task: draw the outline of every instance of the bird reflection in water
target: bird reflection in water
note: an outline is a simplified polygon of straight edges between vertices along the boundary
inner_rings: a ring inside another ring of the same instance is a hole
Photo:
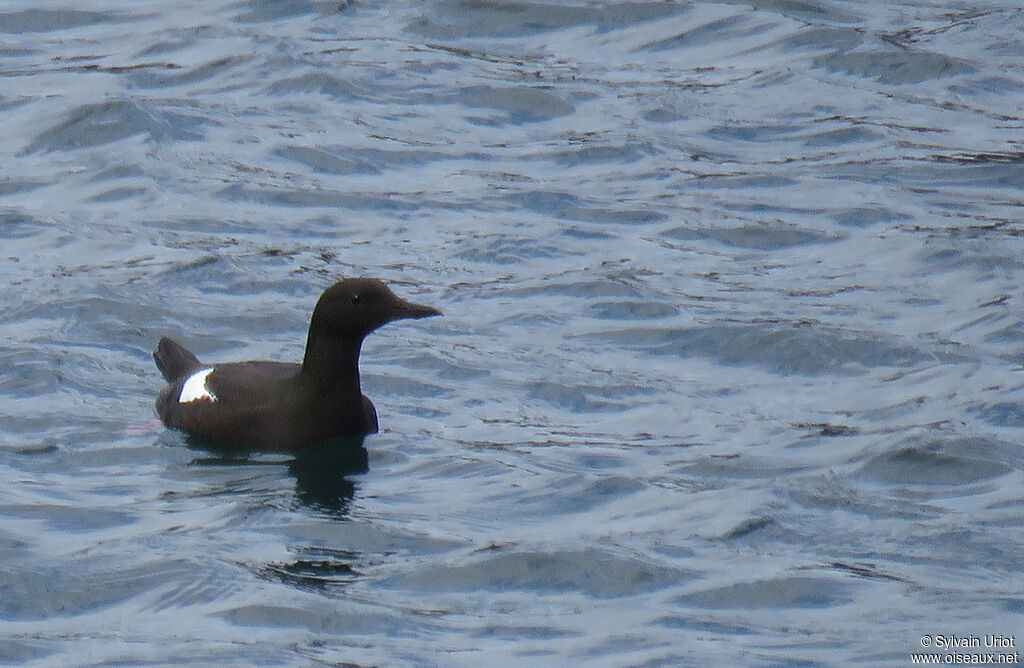
[[[333,439],[296,451],[288,466],[289,472],[295,477],[297,498],[302,504],[337,514],[344,514],[350,500],[354,497],[355,486],[348,476],[368,472],[368,454],[363,444],[364,436]]]
[[[349,503],[355,494],[355,485],[350,476],[365,473],[368,469],[368,453],[363,444],[365,436],[353,436],[329,439],[289,453],[286,462],[288,473],[295,478],[296,499],[300,504],[338,516],[346,515]],[[247,466],[260,465],[279,466],[283,463],[280,458],[268,459],[252,458],[266,453],[245,448],[217,445],[205,440],[189,436],[187,440],[189,447],[207,452],[210,456],[197,458],[191,463],[202,466]]]

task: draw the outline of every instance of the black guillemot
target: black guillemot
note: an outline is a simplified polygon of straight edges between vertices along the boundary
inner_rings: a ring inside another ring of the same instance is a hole
[[[358,362],[362,341],[367,334],[392,320],[440,315],[440,310],[404,300],[393,293],[382,281],[368,278],[347,278],[327,288],[317,302],[311,320],[302,364],[265,361],[204,364],[186,348],[167,337],[161,339],[152,357],[168,384],[161,390],[155,402],[157,414],[166,426],[179,429],[211,443],[274,450],[293,450],[329,438],[364,435],[378,430],[377,413],[370,399],[361,393]]]

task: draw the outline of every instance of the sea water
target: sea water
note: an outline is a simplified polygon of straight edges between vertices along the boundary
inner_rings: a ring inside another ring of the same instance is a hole
[[[938,638],[1019,637],[1024,616],[1023,330],[1021,286],[1024,282],[1024,14],[1015,3],[774,1],[728,2],[532,2],[520,1],[263,2],[0,4],[0,575],[0,663],[36,665],[601,665],[907,665],[916,653],[1014,652],[1014,648],[939,647]],[[376,402],[382,428],[362,445],[299,455],[211,451],[153,422],[152,402],[163,382],[150,356],[160,336],[175,337],[207,363],[248,359],[301,360],[311,306],[326,285],[355,274],[382,277],[403,297],[442,308],[445,317],[389,325],[367,339],[362,361],[364,391]]]

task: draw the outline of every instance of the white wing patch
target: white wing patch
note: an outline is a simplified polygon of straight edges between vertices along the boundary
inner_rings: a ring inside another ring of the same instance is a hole
[[[211,401],[217,401],[217,397],[209,389],[206,384],[207,377],[215,370],[212,367],[198,370],[187,379],[183,385],[178,399],[179,403],[188,403],[203,399],[207,399]]]

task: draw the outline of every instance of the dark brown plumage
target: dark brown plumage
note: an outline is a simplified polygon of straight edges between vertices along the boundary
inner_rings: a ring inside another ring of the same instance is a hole
[[[391,320],[441,315],[439,310],[400,299],[379,279],[349,278],[330,286],[320,297],[312,315],[303,364],[257,361],[206,365],[184,347],[167,337],[161,339],[153,355],[157,366],[168,383],[156,398],[156,411],[164,424],[217,444],[242,446],[271,450],[293,450],[327,438],[368,434],[378,430],[377,413],[371,401],[361,393],[358,360],[364,336]]]

